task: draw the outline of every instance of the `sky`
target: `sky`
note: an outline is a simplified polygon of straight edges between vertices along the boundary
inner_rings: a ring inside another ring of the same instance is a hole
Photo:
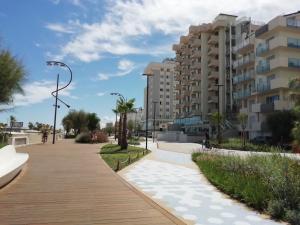
[[[189,25],[198,25],[212,20],[220,13],[224,13],[250,17],[256,21],[267,22],[278,15],[290,13],[300,10],[300,0],[290,0],[284,5],[282,0],[228,0],[224,1],[210,0],[78,0],[0,0],[0,47],[9,49],[17,59],[21,61],[25,67],[27,75],[23,87],[25,95],[15,94],[13,103],[9,106],[0,106],[0,108],[10,108],[10,110],[0,113],[0,122],[7,122],[10,115],[13,115],[26,126],[29,121],[53,124],[54,108],[54,98],[50,96],[56,85],[56,76],[60,73],[60,87],[68,82],[70,75],[66,69],[59,67],[47,67],[45,61],[50,60],[58,60],[64,62],[73,70],[73,80],[70,86],[60,93],[60,97],[74,109],[97,113],[101,120],[102,125],[115,119],[112,110],[116,103],[116,97],[109,94],[113,92],[119,92],[127,98],[136,98],[136,107],[143,106],[143,90],[146,84],[146,80],[141,74],[149,62],[160,61],[167,57],[176,57],[172,49],[172,45],[179,42],[180,35],[187,34]],[[58,110],[58,126],[62,125],[61,120],[70,110],[62,105]]]

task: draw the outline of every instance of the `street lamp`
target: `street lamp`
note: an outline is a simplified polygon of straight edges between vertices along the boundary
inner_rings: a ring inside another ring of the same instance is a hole
[[[117,116],[118,112],[117,111],[117,104],[116,102],[116,107],[115,111],[116,115],[115,126],[115,140],[116,142],[117,130]],[[115,92],[111,93],[110,94],[110,95],[114,95],[118,96],[124,100],[125,102],[125,99],[123,95],[119,93]]]
[[[146,72],[142,75],[145,76],[147,76],[147,86],[146,101],[146,150],[148,150],[148,110],[149,112],[148,108],[148,104],[149,90],[149,77],[153,76],[153,72]]]
[[[58,88],[59,84],[59,74],[57,74],[57,79],[56,90],[52,92],[51,91],[51,95],[55,98],[55,106],[54,104],[55,109],[54,118],[53,135],[53,139],[52,143],[55,144],[56,126],[56,120],[57,112],[57,108],[61,108],[60,107],[57,103],[59,101],[63,104],[68,108],[70,108],[70,105],[67,104],[59,98],[58,97],[58,92],[64,89],[69,86],[72,81],[72,71],[69,66],[62,62],[56,61],[47,61],[47,66],[54,66],[65,67],[69,70],[70,74],[70,79],[68,83],[64,86],[60,88]]]
[[[156,128],[156,104],[159,102],[155,101],[152,101],[152,102],[154,105],[154,110],[153,117],[154,121],[153,126],[153,144],[154,142]]]
[[[217,80],[216,81],[215,87],[216,85],[218,88],[218,144],[222,143],[221,142],[220,129],[220,87],[224,86],[223,84],[219,84]]]

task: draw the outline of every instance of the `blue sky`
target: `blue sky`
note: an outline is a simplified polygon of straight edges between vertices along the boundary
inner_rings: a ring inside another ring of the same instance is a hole
[[[10,49],[24,64],[28,73],[24,88],[26,96],[16,95],[13,106],[13,110],[0,114],[0,122],[7,122],[9,115],[15,115],[19,121],[27,123],[31,121],[35,122],[52,123],[53,117],[53,98],[49,95],[55,86],[56,73],[60,73],[62,83],[67,82],[69,76],[68,72],[60,68],[50,68],[46,66],[45,61],[50,60],[61,60],[72,68],[74,79],[71,87],[63,92],[61,97],[75,109],[83,109],[90,112],[96,112],[104,123],[114,119],[111,109],[114,107],[116,98],[108,94],[112,92],[119,92],[128,98],[136,98],[136,107],[143,106],[143,90],[145,82],[141,75],[145,66],[152,61],[160,61],[166,57],[174,57],[172,50],[172,44],[178,42],[180,35],[187,33],[189,24],[198,24],[212,20],[220,12],[240,15],[251,16],[254,20],[267,21],[279,14],[288,13],[300,10],[300,4],[298,0],[290,0],[288,4],[282,5],[281,0],[241,1],[228,0],[224,4],[223,1],[181,0],[72,0],[28,0],[24,1],[10,0],[0,0],[0,34],[1,46]],[[58,122],[67,113],[68,109],[60,107],[58,117]]]

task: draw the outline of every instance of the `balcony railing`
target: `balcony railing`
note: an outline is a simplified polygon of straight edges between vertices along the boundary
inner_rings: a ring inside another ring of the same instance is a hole
[[[265,73],[270,71],[270,62],[264,61],[260,61],[256,68],[256,72],[259,73]]]
[[[235,68],[241,67],[246,65],[252,62],[254,62],[255,59],[254,54],[250,54],[252,55],[249,55],[238,60],[234,61],[233,66]]]
[[[255,31],[255,36],[257,37],[265,33],[269,30],[268,28],[268,24],[261,26],[260,28]]]
[[[257,83],[256,90],[257,92],[261,93],[267,91],[268,91],[272,88],[271,87],[270,83],[259,83],[258,85]]]
[[[263,53],[267,52],[268,50],[269,52],[269,45],[266,43],[262,44],[261,44],[257,46],[256,51],[256,55],[259,56]]]
[[[287,21],[287,26],[290,27],[300,28],[300,20],[288,18]]]
[[[254,72],[248,72],[248,73],[237,75],[234,77],[233,78],[233,84],[236,84],[241,82],[250,80],[254,78]]]

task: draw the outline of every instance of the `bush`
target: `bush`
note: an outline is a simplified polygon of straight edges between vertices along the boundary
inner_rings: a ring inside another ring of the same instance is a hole
[[[103,132],[98,132],[94,135],[96,135],[96,142],[99,143],[103,143],[108,142],[108,138],[107,134],[106,134]]]
[[[293,225],[299,225],[300,205],[300,166],[299,161],[290,159],[279,154],[265,155],[252,155],[248,157],[242,158],[238,156],[226,155],[220,155],[200,153],[194,153],[193,158],[209,181],[221,190],[235,198],[258,210],[264,211],[270,214],[273,218],[280,219],[284,219],[288,221]]]
[[[298,209],[298,211],[294,210],[287,210],[286,215],[286,220],[290,223],[294,225],[300,225],[300,213]]]
[[[268,208],[267,210],[269,214],[270,214],[272,218],[277,219],[283,218],[285,212],[284,211],[284,205],[283,201],[277,200],[271,200],[268,204]]]
[[[81,133],[77,135],[75,141],[78,143],[90,143],[91,141],[91,137],[89,133],[85,132],[83,133]]]

